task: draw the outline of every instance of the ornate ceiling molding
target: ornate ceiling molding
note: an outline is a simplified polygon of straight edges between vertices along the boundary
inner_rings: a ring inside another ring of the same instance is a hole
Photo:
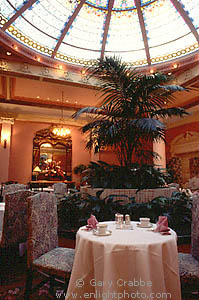
[[[41,80],[44,79],[51,81],[53,80],[73,84],[77,84],[86,87],[95,88],[98,84],[97,80],[89,78],[87,74],[84,72],[79,71],[79,72],[68,71],[65,67],[65,69],[61,68],[57,68],[57,69],[44,66],[38,66],[26,63],[9,61],[4,59],[0,59],[0,73],[11,75],[20,76],[24,75],[24,77],[29,78],[39,77]]]
[[[10,118],[0,117],[0,124],[9,124],[13,125],[14,123],[14,118]]]

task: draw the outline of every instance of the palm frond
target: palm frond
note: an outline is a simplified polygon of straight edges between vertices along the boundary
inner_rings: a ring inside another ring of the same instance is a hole
[[[144,130],[142,129],[147,130],[153,130],[153,131],[157,129],[158,128],[162,129],[166,126],[163,123],[156,119],[148,118],[141,118],[143,119],[132,120],[131,123],[135,125],[138,128]]]
[[[168,91],[176,92],[177,91],[187,91],[187,92],[190,90],[181,86],[175,85],[158,85],[157,88],[160,88],[165,90]]]
[[[148,75],[138,74],[136,70],[129,67],[117,57],[106,57],[103,59],[99,59],[96,65],[88,68],[90,77],[96,76],[100,84],[98,91],[99,91],[101,100],[100,107],[87,107],[80,110],[72,116],[77,119],[83,113],[90,113],[95,115],[92,120],[82,127],[82,132],[87,134],[86,147],[90,149],[93,147],[97,152],[104,146],[110,146],[117,151],[119,160],[122,165],[127,165],[132,163],[132,158],[137,152],[146,160],[145,156],[150,156],[150,152],[145,151],[144,146],[154,141],[165,140],[165,128],[163,123],[158,120],[159,117],[183,116],[187,114],[185,110],[181,108],[165,108],[165,103],[174,103],[175,99],[175,92],[189,91],[185,88],[177,85],[170,85],[166,84],[171,80],[171,77],[160,73]]]
[[[189,113],[185,111],[186,110],[182,108],[178,108],[172,107],[174,108],[164,108],[157,110],[151,114],[152,117],[157,116],[165,118],[163,117],[169,117],[176,116],[183,117],[185,115],[189,115]]]

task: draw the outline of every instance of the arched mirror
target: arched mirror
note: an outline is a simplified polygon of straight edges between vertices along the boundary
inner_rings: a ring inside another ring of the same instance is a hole
[[[71,135],[68,133],[65,137],[54,135],[54,127],[49,127],[51,128],[41,130],[37,132],[33,140],[33,155],[32,176],[32,180],[57,180],[55,181],[64,180],[71,180],[72,168],[72,144]]]

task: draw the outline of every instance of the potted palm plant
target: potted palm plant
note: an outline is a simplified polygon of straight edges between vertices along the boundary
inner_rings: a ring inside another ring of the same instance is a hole
[[[99,59],[96,65],[88,69],[91,77],[96,76],[99,82],[99,92],[101,99],[101,103],[99,107],[87,107],[82,109],[75,113],[74,117],[78,118],[81,114],[86,113],[93,114],[93,118],[87,124],[82,127],[82,133],[87,133],[87,141],[86,145],[87,149],[94,149],[95,153],[99,152],[102,147],[111,147],[116,153],[121,167],[132,168],[133,163],[144,164],[151,162],[151,158],[159,155],[145,146],[153,143],[154,141],[165,140],[165,128],[162,120],[166,117],[177,116],[181,117],[186,114],[185,109],[173,107],[168,108],[165,104],[173,104],[175,99],[174,92],[187,90],[180,86],[172,85],[168,85],[168,82],[171,78],[167,75],[159,73],[148,75],[138,73],[136,70],[129,67],[117,57],[106,57],[103,59]]]

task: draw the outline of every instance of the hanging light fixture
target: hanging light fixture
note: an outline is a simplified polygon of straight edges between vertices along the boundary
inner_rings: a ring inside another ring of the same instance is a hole
[[[65,136],[70,135],[71,131],[69,130],[71,129],[65,128],[64,127],[60,125],[61,126],[54,127],[52,131],[54,135],[56,135],[60,137],[67,137]]]
[[[54,126],[52,130],[52,133],[57,136],[60,137],[64,138],[69,135],[71,134],[71,132],[69,128],[64,127],[61,125],[56,125],[58,126]],[[60,122],[61,124],[64,120],[63,111],[64,93],[63,90],[62,93],[62,102],[61,117]]]

